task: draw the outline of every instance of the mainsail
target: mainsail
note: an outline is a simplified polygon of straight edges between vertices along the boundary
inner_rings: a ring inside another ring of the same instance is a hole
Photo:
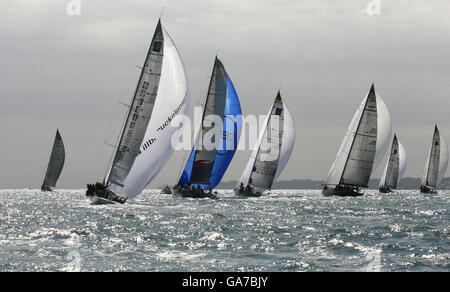
[[[403,176],[406,169],[406,152],[403,146],[395,134],[394,136],[386,165],[384,172],[379,184],[380,187],[386,187],[392,189],[396,189],[400,180]]]
[[[265,190],[270,190],[275,179],[279,176],[286,165],[292,152],[295,141],[295,131],[293,119],[286,105],[282,99],[279,91],[277,96],[265,120],[263,127],[260,132],[257,144],[253,151],[241,177],[238,182],[236,188],[240,187],[241,183],[245,186],[249,185],[253,187],[255,191],[261,192]]]
[[[324,186],[331,186],[344,185],[358,187],[367,187],[373,169],[376,168],[386,152],[391,134],[391,123],[389,113],[385,104],[381,97],[375,91],[373,84],[368,94],[363,100],[356,112],[345,135],[335,161],[332,166],[327,177],[324,182]]]
[[[157,174],[166,162],[174,150],[170,142],[179,140],[174,136],[179,136],[182,116],[187,110],[189,101],[188,90],[188,83],[183,62],[171,38],[159,21],[156,28],[133,98],[114,158],[113,163],[105,181],[109,190],[119,193],[129,198],[133,197],[140,193],[145,187]]]
[[[194,186],[198,185],[203,189],[211,189],[217,186],[220,182],[233,157],[238,145],[242,124],[241,109],[239,99],[233,84],[220,60],[216,57],[204,108],[201,127],[197,135],[194,146],[178,183],[185,186],[189,184]],[[222,136],[218,138],[211,134],[218,118],[222,123]],[[203,145],[199,145],[201,140]]]
[[[424,187],[436,188],[440,183],[447,169],[448,165],[448,151],[447,144],[443,136],[440,135],[437,125],[436,124],[433,136],[432,143],[430,147],[429,154],[426,160],[424,172],[421,182],[421,186]]]
[[[447,170],[449,161],[449,156],[447,143],[445,139],[441,134],[440,136],[440,142],[441,146],[440,151],[440,159],[438,176],[437,183],[437,187],[441,184],[443,178]]]
[[[54,187],[60,175],[64,165],[65,159],[65,151],[64,144],[58,129],[57,130],[56,135],[54,141],[47,169],[43,183],[41,187]]]

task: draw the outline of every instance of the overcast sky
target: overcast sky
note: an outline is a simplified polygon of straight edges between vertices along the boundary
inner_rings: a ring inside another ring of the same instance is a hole
[[[65,7],[71,0],[1,0],[0,5],[0,138],[1,188],[39,187],[42,182],[56,129],[60,129],[66,148],[66,163],[58,184],[59,188],[79,188],[104,176],[106,162],[112,149],[103,142],[113,143],[125,111],[118,101],[129,103],[140,71],[136,66],[142,64],[163,6],[162,22],[174,40],[185,62],[194,103],[205,98],[211,70],[216,52],[224,64],[238,92],[244,114],[266,114],[279,88],[294,117],[296,128],[296,143],[290,162],[280,179],[304,178],[323,179],[329,170],[351,118],[373,82],[389,108],[394,129],[406,149],[408,157],[407,176],[420,177],[436,121],[444,136],[450,139],[450,17],[450,2],[445,0],[393,1],[381,0],[381,16],[369,16],[365,10],[370,0],[312,0],[308,1],[284,0],[197,0],[193,1],[157,0],[81,0],[81,16],[68,16]],[[165,183],[175,184],[185,153],[175,153],[149,187],[157,187]],[[238,179],[249,157],[248,150],[237,153],[224,179]],[[380,177],[380,169],[374,175]]]

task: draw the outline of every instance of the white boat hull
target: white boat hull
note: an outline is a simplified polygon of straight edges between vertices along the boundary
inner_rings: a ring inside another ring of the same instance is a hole
[[[115,202],[108,200],[107,199],[96,196],[91,196],[90,198],[89,196],[90,203],[93,205],[100,205],[111,204],[115,204]]]

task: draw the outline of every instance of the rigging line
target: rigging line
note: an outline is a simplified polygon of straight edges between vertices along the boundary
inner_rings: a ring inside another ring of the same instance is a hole
[[[125,129],[129,114],[126,114],[122,123],[121,129],[116,139],[115,144],[116,151],[114,151],[109,160],[108,165],[107,163],[106,174],[104,180],[106,179],[106,175],[108,175],[109,166],[111,165],[112,168],[112,166],[111,164],[116,155],[120,143],[121,137]],[[134,96],[133,97],[134,99]]]
[[[178,175],[177,184],[180,179],[183,171],[184,170],[183,165],[185,165],[186,164],[188,160],[187,156],[189,157],[191,153],[196,141],[195,132],[195,127],[194,123],[191,123],[191,125],[190,138],[192,147],[191,151],[185,151],[179,170]],[[196,105],[198,105],[203,106],[203,105],[199,100],[201,99],[199,98],[196,103]],[[192,116],[194,113],[194,108],[192,108]],[[191,121],[195,119],[193,117]],[[184,124],[183,127],[185,126]]]
[[[119,104],[124,106],[128,108],[131,108],[131,105],[129,105],[123,102],[119,101]]]
[[[115,118],[118,110],[118,106],[121,102],[121,96],[123,96],[125,91],[131,82],[132,76],[134,73],[135,68],[132,68],[128,74],[127,80],[124,85],[118,97],[118,100],[114,108],[114,110],[109,122],[109,127],[107,131],[106,132],[103,142],[104,142],[102,146],[98,160],[96,166],[95,170],[91,178],[91,180],[93,180],[97,177],[99,168],[100,168],[100,164],[104,154],[105,148],[105,144],[106,142],[112,134],[114,121]],[[111,158],[107,165],[107,169],[108,169]]]
[[[118,106],[117,102],[110,120],[108,130],[105,135],[105,136],[101,150],[97,164],[95,170],[93,174],[92,180],[97,176],[101,161],[103,157],[106,142],[112,134],[113,129],[112,126],[117,113]],[[127,80],[122,88],[120,93],[118,97],[118,102],[120,102],[121,98],[124,94],[125,90],[129,87],[130,82],[134,73],[134,68],[131,68],[128,74]],[[147,52],[143,53],[140,53],[136,54],[136,59],[140,58],[138,59],[146,58]],[[112,158],[111,158],[106,166],[106,171],[108,171],[109,165]]]
[[[185,151],[181,164],[178,175],[178,179],[177,182],[180,180],[182,173],[184,169],[183,165],[187,164],[188,158],[186,157],[190,157],[191,152],[195,145],[197,140],[196,133],[195,120],[193,116],[195,111],[193,107],[191,113],[192,114],[191,133],[190,133],[192,149],[189,151]],[[202,108],[204,107],[206,103],[206,99],[204,99],[200,97],[198,97],[196,102],[196,106],[201,106]],[[199,130],[201,130],[202,126],[201,127],[202,122],[201,120]],[[209,90],[209,86],[207,90],[208,92]],[[207,98],[208,93],[207,95],[206,93],[206,98]]]
[[[115,145],[109,143],[105,143],[105,145],[110,146],[117,149],[118,147]]]
[[[190,156],[190,152],[189,151],[185,151],[185,154],[183,155],[183,159],[182,159],[178,174],[178,178],[176,183],[177,185],[180,179],[181,179],[182,171],[184,170],[183,165],[185,165],[185,162],[187,162],[186,156],[188,152]]]

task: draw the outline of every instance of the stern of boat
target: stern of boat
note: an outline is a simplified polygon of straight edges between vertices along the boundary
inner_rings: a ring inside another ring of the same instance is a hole
[[[123,204],[126,202],[127,198],[120,196],[109,190],[101,183],[97,183],[93,185],[89,184],[87,185],[86,196],[90,199],[93,204],[97,203],[101,204],[105,204],[105,201],[108,201],[112,203],[118,203]]]

